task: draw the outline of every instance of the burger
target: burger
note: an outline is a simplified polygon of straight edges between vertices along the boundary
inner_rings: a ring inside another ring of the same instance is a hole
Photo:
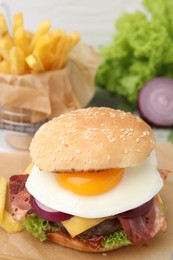
[[[33,162],[26,174],[16,175],[11,176],[9,181],[11,209],[15,220],[22,221],[25,228],[42,241],[52,241],[60,245],[81,251],[94,252],[104,252],[126,246],[145,242],[154,237],[161,231],[166,231],[167,226],[163,203],[159,193],[163,185],[163,179],[157,167],[157,162],[155,152],[155,138],[150,126],[139,117],[131,113],[104,107],[93,107],[74,110],[51,120],[41,126],[33,138],[30,147],[30,154]]]

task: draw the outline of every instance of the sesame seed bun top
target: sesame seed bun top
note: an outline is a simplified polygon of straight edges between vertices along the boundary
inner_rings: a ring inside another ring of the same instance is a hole
[[[30,146],[30,152],[33,162],[42,170],[49,172],[63,172],[100,170],[134,166],[140,164],[151,152],[155,145],[155,138],[150,126],[137,116],[118,110],[102,107],[94,107],[75,110],[62,115],[42,125],[35,135]]]

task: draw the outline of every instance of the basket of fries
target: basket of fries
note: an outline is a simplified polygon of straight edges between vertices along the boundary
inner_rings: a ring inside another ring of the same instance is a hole
[[[24,28],[23,15],[20,13],[13,16],[12,34],[9,33],[6,22],[2,14],[0,14],[0,107],[0,128],[21,134],[22,133],[32,135],[43,122],[70,110],[76,109],[87,105],[94,95],[95,91],[95,84],[94,79],[97,68],[100,62],[100,57],[94,48],[80,43],[80,34],[77,32],[67,33],[61,29],[51,29],[51,23],[47,20],[41,22],[35,33],[31,33]]]

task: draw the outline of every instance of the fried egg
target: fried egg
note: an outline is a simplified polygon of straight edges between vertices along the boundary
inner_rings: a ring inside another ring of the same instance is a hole
[[[98,218],[112,216],[140,206],[151,199],[159,192],[163,185],[163,182],[157,169],[157,163],[155,154],[153,151],[148,158],[140,165],[133,167],[125,168],[116,181],[114,186],[105,190],[99,187],[99,192],[94,195],[88,194],[81,195],[79,191],[75,192],[69,189],[57,180],[57,174],[39,170],[38,166],[34,166],[30,174],[26,183],[26,187],[30,194],[37,200],[49,208],[77,216],[87,218]],[[94,184],[97,190],[100,183],[96,180]],[[66,183],[65,179],[64,183]]]

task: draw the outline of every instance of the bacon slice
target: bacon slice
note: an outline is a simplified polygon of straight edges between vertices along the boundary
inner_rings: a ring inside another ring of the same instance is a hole
[[[159,196],[154,197],[154,202],[152,206],[149,211],[145,214],[139,217],[126,219],[121,217],[118,217],[123,229],[127,235],[128,239],[133,243],[135,244],[148,240],[153,237],[160,231],[165,232],[167,228],[167,223],[164,214],[162,210],[162,202]]]
[[[27,174],[25,175],[14,175],[10,177],[9,181],[10,197],[10,201],[12,213],[13,218],[18,221],[19,221],[23,220],[29,210],[31,210],[31,196],[28,192],[25,186],[26,181],[27,181],[28,176]]]
[[[161,177],[162,177],[163,181],[165,181],[166,180],[168,176],[171,171],[169,170],[162,169],[158,169],[159,172]]]

